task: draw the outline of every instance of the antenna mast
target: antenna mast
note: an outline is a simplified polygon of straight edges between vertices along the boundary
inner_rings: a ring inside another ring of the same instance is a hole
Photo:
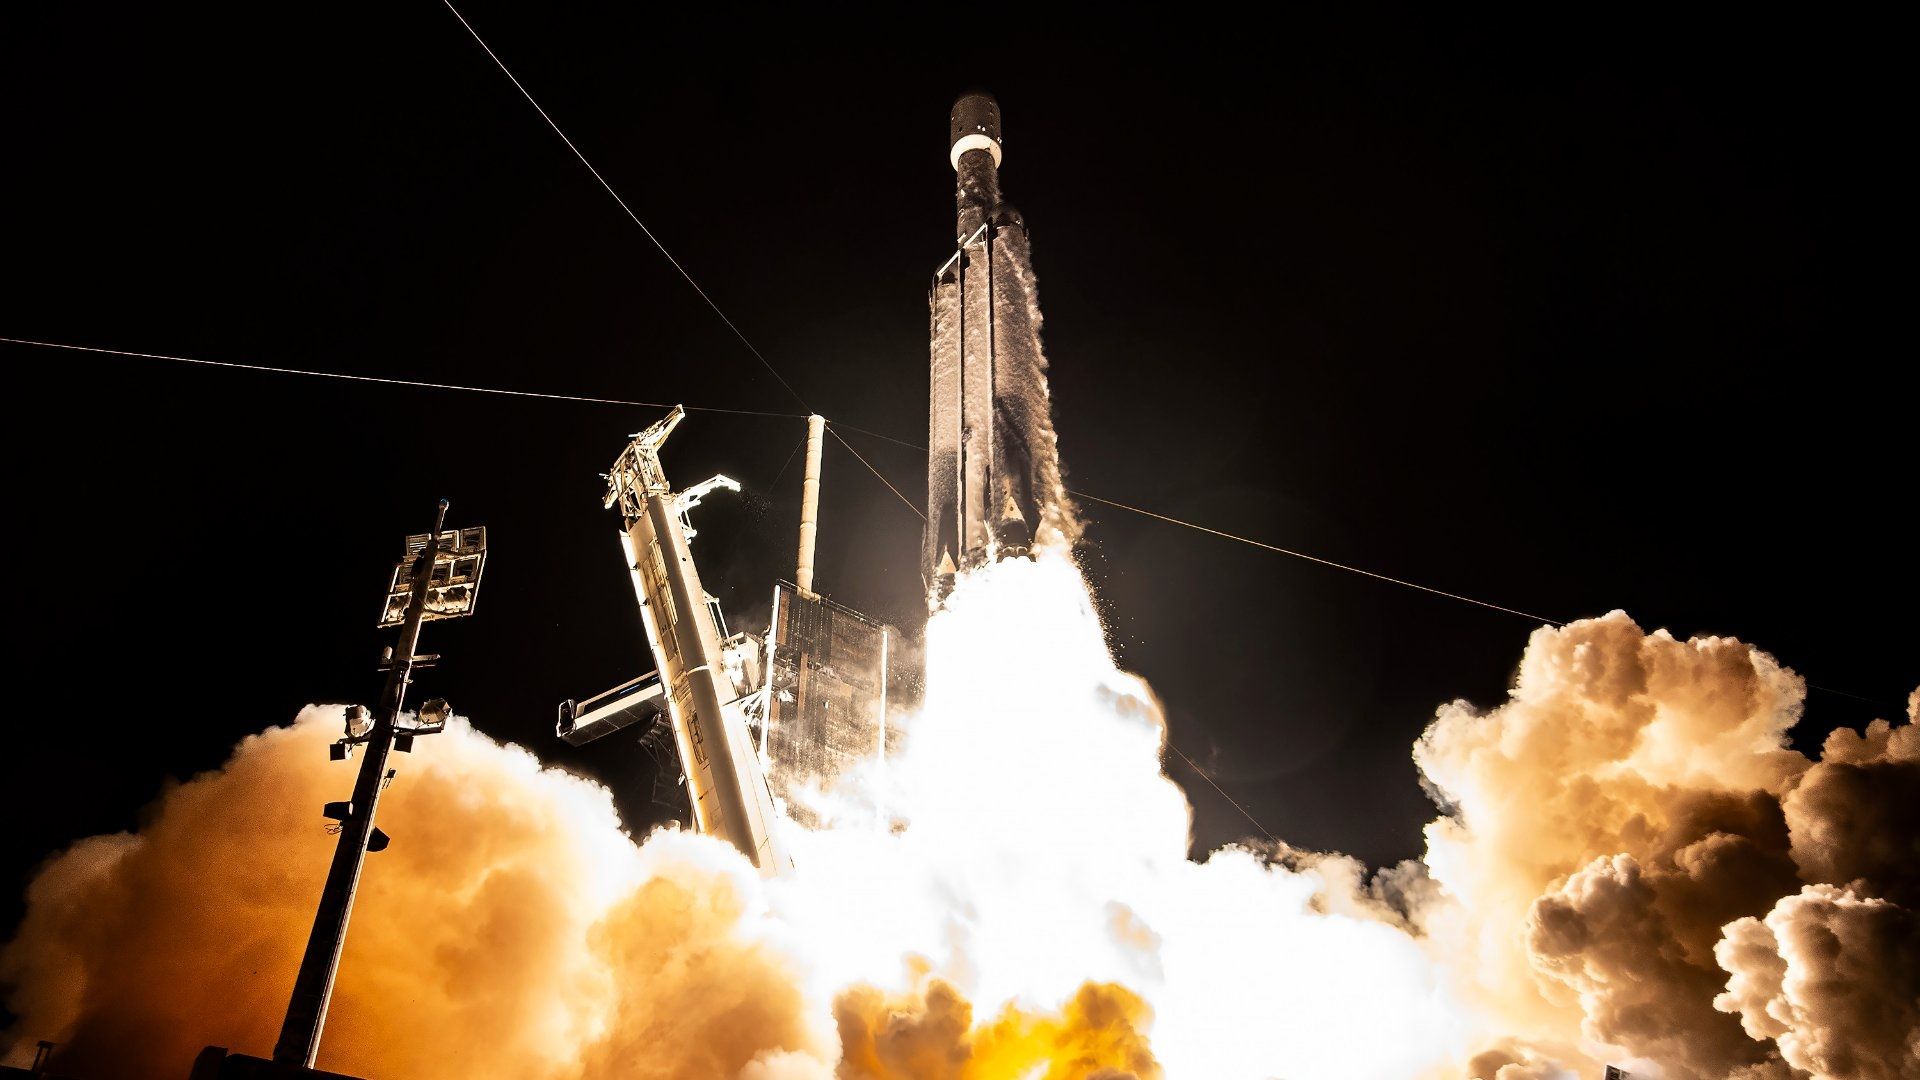
[[[803,486],[795,583],[801,596],[811,600],[818,596],[813,590],[814,567],[825,420],[821,415],[815,414],[808,417],[807,450]]]

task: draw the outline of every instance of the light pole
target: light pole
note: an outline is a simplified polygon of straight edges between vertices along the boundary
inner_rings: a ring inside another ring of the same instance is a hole
[[[345,757],[355,743],[364,745],[365,751],[349,803],[328,803],[326,813],[340,822],[337,844],[273,1057],[275,1062],[310,1068],[314,1065],[366,852],[384,850],[389,840],[374,824],[376,805],[388,774],[387,763],[393,750],[410,751],[413,736],[440,731],[452,710],[440,699],[422,708],[419,723],[402,728],[399,717],[415,666],[437,658],[416,653],[422,622],[471,614],[486,553],[484,528],[443,531],[449,502],[440,500],[434,528],[428,535],[407,537],[407,553],[394,570],[380,626],[399,625],[401,634],[391,656],[382,701],[364,731],[355,731],[356,721],[365,724],[364,710],[349,712],[346,737],[335,744],[334,757]]]

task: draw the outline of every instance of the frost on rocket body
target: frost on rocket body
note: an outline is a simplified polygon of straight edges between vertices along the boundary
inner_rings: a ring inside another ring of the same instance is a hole
[[[1251,842],[1189,859],[1190,807],[1161,769],[1166,724],[1150,688],[1112,662],[1086,582],[1058,549],[964,573],[929,630],[927,699],[896,756],[830,829],[794,832],[795,874],[766,883],[726,844],[670,829],[635,842],[621,831],[608,793],[456,723],[405,760],[380,812],[393,846],[369,860],[320,1057],[322,1067],[382,1078],[730,1080],[1543,1080],[1597,1075],[1602,1062],[1666,1080],[1907,1080],[1918,1073],[1920,737],[1912,720],[1835,733],[1815,760],[1787,748],[1804,684],[1765,654],[1738,641],[1647,633],[1619,613],[1533,634],[1507,701],[1485,712],[1459,702],[1439,710],[1414,755],[1440,806],[1424,858],[1371,875],[1351,857]],[[20,930],[0,954],[16,1047],[56,1039],[58,1069],[83,1077],[179,1075],[206,1043],[263,1055],[273,1044],[332,845],[317,809],[349,788],[352,766],[325,761],[341,712],[311,707],[292,725],[243,740],[223,767],[164,790],[134,833],[82,839],[37,874]]]
[[[1006,325],[996,336],[997,371],[995,408],[1010,417],[1004,428],[1026,441],[1020,456],[1026,463],[1031,494],[1041,519],[1033,525],[1036,546],[1058,547],[1075,543],[1084,531],[1067,491],[1052,413],[1051,391],[1046,374],[1048,363],[1041,340],[1042,318],[1028,235],[1024,227],[1002,229],[996,242],[1005,270],[992,278],[997,310],[1007,313]]]

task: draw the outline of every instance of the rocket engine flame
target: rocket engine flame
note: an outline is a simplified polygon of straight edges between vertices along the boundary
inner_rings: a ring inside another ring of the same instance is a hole
[[[980,1007],[1060,1008],[1088,980],[1125,987],[1152,1007],[1151,1050],[1169,1076],[1408,1076],[1456,1043],[1461,1022],[1415,940],[1375,918],[1314,911],[1324,878],[1278,868],[1252,849],[1228,849],[1197,865],[1188,861],[1190,811],[1182,793],[1161,771],[1164,730],[1160,707],[1145,683],[1115,667],[1086,586],[1069,557],[1054,548],[965,573],[928,629],[926,702],[907,728],[904,752],[890,764],[882,803],[905,824],[899,831],[845,827],[796,838],[796,879],[773,900],[808,940],[835,943],[817,958],[830,986],[864,980],[898,993],[912,988],[900,958],[914,957]],[[1354,1056],[1381,1010],[1390,1011],[1404,1036]]]
[[[319,1063],[323,1068],[393,1078],[856,1080],[1300,1080],[1588,1077],[1606,1060],[1663,1080],[1895,1080],[1920,1074],[1920,902],[1913,870],[1920,827],[1920,735],[1912,719],[1835,733],[1817,760],[1786,748],[1804,693],[1799,678],[1748,644],[1646,633],[1621,614],[1534,632],[1508,700],[1488,712],[1457,703],[1441,709],[1414,754],[1444,813],[1429,826],[1426,858],[1370,876],[1348,857],[1238,844],[1189,860],[1189,805],[1160,769],[1165,725],[1149,687],[1113,664],[1085,583],[1063,550],[1048,548],[964,573],[928,629],[928,692],[899,756],[849,789],[827,828],[789,831],[797,872],[767,881],[724,842],[668,828],[635,843],[620,831],[608,793],[456,722],[393,784],[381,821],[396,841],[369,865]],[[0,956],[17,1046],[58,1040],[57,1068],[81,1076],[177,1076],[203,1043],[260,1053],[271,1044],[327,859],[317,806],[342,786],[321,750],[341,726],[338,708],[308,708],[293,725],[244,740],[223,767],[162,792],[138,833],[82,840],[43,868],[30,889],[26,919]]]

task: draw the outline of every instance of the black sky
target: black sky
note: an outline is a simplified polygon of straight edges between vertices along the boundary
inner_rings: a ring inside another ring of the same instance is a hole
[[[945,109],[962,88],[992,89],[1006,116],[1005,192],[1031,224],[1063,455],[1075,488],[1562,620],[1624,607],[1646,626],[1753,640],[1816,683],[1874,700],[1815,692],[1799,740],[1896,712],[1920,676],[1913,559],[1914,462],[1906,172],[1896,164],[1911,127],[1886,27],[1672,19],[1606,9],[1521,25],[1412,16],[1238,24],[1216,9],[1193,25],[1068,16],[777,21],[739,10],[702,17],[472,2],[462,10],[680,260],[816,410],[842,422],[918,441],[925,428],[926,282],[951,248]],[[4,18],[0,335],[213,359],[695,405],[803,412],[676,275],[437,2],[307,6],[12,4]],[[376,607],[400,541],[449,496],[455,524],[488,524],[494,550],[477,618],[429,627],[426,647],[449,658],[420,688],[449,697],[485,731],[644,795],[645,759],[629,746],[567,751],[551,736],[554,702],[603,689],[650,666],[597,474],[655,411],[395,389],[1,345],[11,378],[14,669],[1,912],[10,924],[32,866],[78,836],[130,827],[164,782],[216,765],[239,736],[288,720],[303,703],[375,698]],[[1281,837],[1383,863],[1418,853],[1427,804],[1407,750],[1439,703],[1499,700],[1531,624],[1090,505],[1086,555],[1120,656],[1166,699],[1173,739]],[[792,553],[798,420],[700,414],[676,434],[667,464],[683,484],[726,470],[749,490],[701,510],[703,572],[737,621],[752,622]],[[916,520],[836,445],[827,460],[820,582],[834,598],[904,624],[920,610]],[[1206,847],[1249,833],[1236,812],[1176,762]],[[924,486],[912,451],[847,434],[911,498]]]

